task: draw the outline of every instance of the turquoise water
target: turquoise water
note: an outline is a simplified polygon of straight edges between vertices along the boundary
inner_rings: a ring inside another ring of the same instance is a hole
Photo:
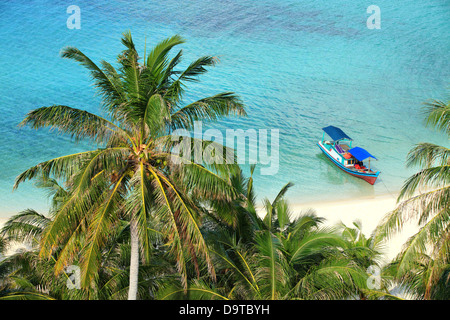
[[[248,118],[228,119],[212,126],[216,128],[276,129],[280,131],[280,147],[279,172],[274,176],[262,176],[257,169],[256,186],[258,195],[272,197],[288,180],[296,184],[289,194],[291,201],[300,202],[364,196],[396,191],[413,171],[404,167],[406,153],[416,143],[423,141],[447,144],[449,140],[424,126],[420,109],[422,102],[431,98],[446,99],[450,82],[450,61],[448,57],[450,46],[450,2],[446,0],[412,1],[395,1],[379,0],[375,3],[360,1],[295,1],[281,0],[241,1],[226,0],[178,1],[76,1],[4,1],[0,1],[0,113],[0,215],[7,215],[31,207],[46,212],[45,194],[29,183],[12,192],[15,177],[25,169],[47,159],[89,148],[87,143],[74,144],[68,137],[50,134],[45,130],[18,129],[17,125],[28,111],[41,106],[64,104],[99,113],[99,99],[89,81],[88,73],[74,62],[59,58],[59,51],[66,45],[77,46],[96,62],[102,59],[113,62],[122,47],[119,40],[122,32],[129,29],[142,53],[146,36],[149,47],[177,32],[189,41],[183,47],[186,63],[202,55],[219,55],[221,63],[189,90],[186,99],[190,100],[223,91],[236,91],[248,106]],[[337,125],[355,140],[355,144],[369,149],[380,160],[374,164],[383,172],[374,186],[342,173],[321,155],[315,143],[322,135],[321,128],[328,125]],[[373,3],[381,8],[381,30],[369,30],[365,24],[369,15],[366,10]],[[73,3],[81,8],[81,29],[68,30],[66,9]]]

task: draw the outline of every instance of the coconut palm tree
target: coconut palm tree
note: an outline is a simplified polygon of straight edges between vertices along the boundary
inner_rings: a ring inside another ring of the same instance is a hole
[[[178,141],[187,141],[186,137],[175,138],[170,134],[179,129],[191,130],[195,121],[214,120],[233,114],[245,115],[243,103],[234,93],[226,92],[200,99],[187,105],[183,103],[183,95],[188,83],[195,81],[218,61],[212,56],[202,57],[189,64],[185,70],[176,70],[182,58],[182,49],[170,59],[169,53],[176,46],[185,42],[178,34],[162,41],[141,58],[138,53],[130,33],[126,31],[121,39],[125,49],[118,57],[118,69],[106,61],[100,61],[100,67],[74,46],[63,49],[62,57],[75,60],[88,69],[102,98],[104,117],[83,110],[61,105],[42,107],[28,113],[20,125],[28,125],[35,129],[46,127],[58,130],[77,139],[90,139],[98,145],[97,149],[59,157],[35,165],[18,176],[14,188],[24,181],[39,176],[50,177],[66,181],[69,193],[64,202],[53,214],[52,220],[41,239],[40,256],[49,258],[57,247],[61,247],[55,266],[55,273],[61,272],[66,265],[79,258],[82,275],[82,287],[87,288],[93,285],[98,275],[102,247],[114,232],[122,219],[130,222],[131,245],[129,291],[129,299],[136,299],[139,261],[149,262],[151,248],[149,224],[155,217],[164,223],[161,230],[177,258],[177,269],[184,275],[188,257],[200,255],[206,259],[212,278],[215,274],[207,247],[200,231],[198,209],[190,197],[193,192],[200,198],[232,199],[237,195],[226,176],[238,167],[234,164],[209,163],[205,165],[184,154],[182,161],[173,161],[178,157],[171,152]],[[218,150],[216,142],[200,143],[204,150]],[[230,152],[224,147],[224,153]]]
[[[102,250],[102,260],[95,286],[89,290],[80,290],[75,286],[68,286],[69,280],[73,283],[73,273],[65,269],[59,277],[54,277],[53,270],[60,250],[56,249],[49,260],[39,258],[40,244],[46,229],[51,223],[51,218],[41,214],[32,209],[27,209],[7,219],[8,220],[0,231],[0,237],[7,242],[13,242],[19,244],[27,244],[26,248],[8,256],[0,262],[0,300],[11,299],[122,299],[126,298],[129,285],[130,234],[129,221],[121,220],[115,236],[110,238]],[[152,250],[151,264],[140,265],[138,288],[140,297],[144,299],[153,299],[161,286],[168,282],[173,283],[178,277],[174,266],[174,261],[168,258],[164,240],[156,236],[151,239],[152,245],[160,248]],[[47,189],[51,204],[50,212],[56,210],[59,206],[64,204],[65,198],[69,193],[53,179],[46,179],[36,181],[36,186]],[[159,235],[158,231],[153,235]]]
[[[366,289],[367,274],[365,269],[354,257],[363,255],[357,245],[350,245],[342,235],[329,228],[322,227],[323,219],[318,217],[311,211],[301,214],[293,220],[289,205],[283,197],[292,184],[288,183],[279,193],[274,201],[264,200],[266,214],[253,214],[254,205],[245,206],[251,211],[241,217],[239,221],[246,221],[245,233],[225,219],[220,220],[219,214],[213,215],[213,225],[204,225],[211,230],[204,230],[212,252],[218,279],[215,284],[201,279],[192,281],[189,285],[187,292],[178,286],[167,287],[158,294],[159,298],[164,299],[186,298],[195,299],[341,299],[355,296],[361,288]],[[251,181],[247,180],[243,191],[251,193]]]
[[[57,283],[61,283],[60,279],[51,279],[51,261],[39,260],[36,250],[36,246],[41,235],[44,229],[49,223],[50,219],[32,209],[27,209],[8,219],[8,220],[0,231],[0,236],[12,243],[18,244],[27,245],[28,249],[23,248],[16,250],[15,253],[8,256],[0,262],[0,278],[3,285],[0,285],[0,299],[20,299],[24,300],[33,299],[54,299],[50,293],[50,287],[54,288],[58,287]]]
[[[60,277],[54,277],[53,273],[58,251],[48,260],[39,258],[39,240],[44,233],[46,226],[52,221],[48,218],[31,209],[27,209],[10,218],[0,232],[4,239],[18,243],[27,243],[31,245],[26,249],[20,250],[0,261],[0,300],[9,299],[121,299],[127,298],[129,268],[130,244],[129,223],[123,221],[120,231],[115,238],[108,241],[102,253],[102,262],[95,287],[88,291],[84,290],[79,290],[76,286],[78,279],[72,279],[74,270],[65,270]],[[152,265],[140,265],[139,281],[138,285],[141,298],[152,299],[159,287],[169,280],[176,279],[176,272],[172,266],[171,261],[167,259],[163,244],[161,246],[162,250],[154,250],[152,254]],[[76,285],[68,286],[69,281]]]
[[[423,277],[421,287],[426,289],[421,290],[423,299],[430,299],[435,286],[442,281],[444,274],[448,274],[450,240],[450,151],[447,147],[429,143],[420,143],[409,152],[407,160],[407,167],[420,166],[420,171],[410,177],[405,181],[398,198],[399,203],[396,209],[387,215],[379,227],[378,236],[384,238],[388,238],[402,229],[405,223],[415,219],[419,227],[419,231],[410,238],[394,263],[396,267],[396,276],[405,286],[405,282],[408,278],[413,287],[417,284],[417,277],[411,277],[411,271],[426,268],[427,272],[420,272]],[[426,124],[434,127],[450,137],[450,102],[445,103],[435,100],[425,103]],[[423,265],[418,269],[418,264]]]
[[[402,298],[393,292],[392,288],[395,288],[391,265],[386,266],[382,258],[382,252],[384,248],[384,242],[376,236],[375,232],[369,237],[363,234],[362,229],[362,225],[359,220],[355,220],[352,228],[342,223],[338,224],[338,229],[342,237],[346,243],[346,248],[343,252],[345,255],[368,273],[367,286],[358,288],[359,299],[364,300],[371,299],[402,300]]]

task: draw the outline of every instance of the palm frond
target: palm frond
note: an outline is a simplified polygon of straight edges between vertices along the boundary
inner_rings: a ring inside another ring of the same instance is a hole
[[[103,65],[105,69],[103,70],[101,69],[91,60],[82,52],[78,49],[73,47],[67,47],[62,50],[61,56],[64,58],[72,59],[78,62],[83,66],[87,68],[90,72],[95,85],[99,90],[102,96],[104,101],[107,106],[115,105],[119,105],[125,101],[124,93],[118,77],[111,77],[111,73],[112,69],[108,66],[104,64]]]
[[[289,225],[286,231],[290,236],[291,238],[300,239],[314,230],[317,230],[319,226],[323,223],[325,219],[317,216],[315,211],[311,209],[301,212]]]
[[[209,56],[204,56],[197,59],[197,60],[193,62],[182,72],[177,81],[198,81],[197,77],[207,72],[207,70],[205,67],[211,66],[215,66],[218,61],[217,57]]]
[[[55,244],[58,243],[67,232],[72,233],[87,214],[96,208],[96,204],[103,193],[103,191],[110,182],[103,179],[93,179],[101,169],[112,170],[118,168],[117,161],[121,161],[122,156],[116,157],[123,152],[123,148],[108,148],[96,152],[84,163],[82,167],[75,176],[73,181],[74,187],[69,193],[64,203],[56,212],[52,222],[46,231],[41,244],[41,255],[46,257],[50,255]]]
[[[147,58],[146,63],[146,68],[155,76],[170,65],[169,71],[178,61],[181,56],[180,52],[178,55],[178,59],[174,60],[170,63],[168,63],[168,55],[171,50],[176,46],[181,44],[186,41],[179,35],[175,35],[164,40],[159,43],[152,49]],[[167,78],[168,74],[165,74],[166,79]]]
[[[427,116],[426,124],[433,126],[447,134],[450,135],[450,102],[445,103],[442,101],[437,100],[433,100],[425,103],[426,106],[424,111]]]
[[[0,300],[55,300],[55,299],[48,295],[42,293],[36,292],[30,292],[18,291],[20,292],[16,292],[0,296]]]
[[[180,173],[180,179],[187,188],[192,190],[199,199],[225,199],[230,200],[235,199],[239,196],[236,190],[226,178],[217,174],[205,167],[195,163],[194,163],[181,166],[178,172]]]
[[[400,297],[389,293],[390,292],[383,291],[379,291],[371,289],[361,289],[362,293],[369,299],[378,300],[406,300]]]
[[[288,182],[287,184],[283,186],[275,198],[272,203],[272,206],[276,206],[277,203],[283,198],[286,193],[294,184],[292,182]]]
[[[431,216],[448,209],[450,201],[450,187],[446,186],[438,189],[428,191],[424,193],[413,196],[403,201],[392,211],[387,214],[379,224],[376,230],[375,238],[379,241],[383,239],[388,239],[402,230],[403,226],[407,223],[414,220],[420,224],[424,224]]]
[[[191,250],[192,250],[192,256],[194,257],[202,255],[206,262],[208,268],[208,272],[214,280],[215,278],[215,272],[206,243],[200,228],[198,219],[195,213],[192,209],[193,203],[185,196],[184,196],[172,182],[160,172],[155,172],[159,181],[166,185],[167,190],[171,195],[171,203],[172,203],[175,215],[174,217],[181,226],[183,237]]]
[[[214,121],[230,115],[246,116],[244,105],[240,98],[231,92],[225,92],[201,99],[195,102],[189,104],[175,111],[171,116],[171,123],[172,131],[179,128],[192,129],[195,121]]]
[[[82,110],[62,105],[56,105],[48,107],[42,107],[29,112],[25,118],[20,124],[20,126],[29,125],[34,129],[45,127],[50,127],[50,129],[58,129],[59,131],[70,135],[77,140],[85,138],[89,138],[98,143],[105,143],[113,136],[119,136],[126,142],[129,136],[128,133],[114,123],[92,113]]]
[[[306,235],[299,241],[291,244],[289,250],[290,260],[288,262],[294,264],[299,263],[303,260],[307,260],[311,258],[310,257],[322,252],[328,247],[346,248],[346,243],[339,235],[325,231],[318,231],[310,233]]]
[[[41,177],[45,179],[49,178],[51,175],[58,179],[62,179],[69,180],[90,158],[94,156],[100,151],[95,150],[93,151],[87,151],[69,155],[63,156],[46,161],[39,164],[30,168],[22,173],[16,178],[15,183],[13,189],[18,189],[19,184],[36,177]]]
[[[445,147],[430,143],[422,143],[417,145],[408,153],[407,164],[408,167],[417,166],[428,168],[434,165],[440,166],[449,164],[450,158],[450,149]]]
[[[283,256],[281,252],[281,241],[276,237],[274,237],[270,231],[262,231],[257,233],[255,239],[256,247],[260,255],[259,254],[258,270],[256,274],[256,279],[260,284],[261,290],[267,294],[266,298],[272,300],[281,298],[280,297],[278,292],[283,290],[279,287],[285,285],[286,278],[282,264]]]
[[[448,208],[436,214],[420,228],[418,232],[411,237],[405,244],[404,247],[399,255],[398,272],[401,274],[410,269],[413,264],[415,264],[419,255],[426,254],[430,246],[432,247],[436,244],[440,244],[439,247],[446,246],[446,244],[440,243],[440,236],[444,233],[446,233],[449,227],[450,215],[450,211]]]
[[[98,209],[93,212],[93,216],[89,220],[89,225],[86,238],[86,245],[83,249],[81,257],[82,279],[82,284],[87,288],[98,272],[101,256],[101,248],[108,238],[107,235],[111,233],[112,226],[117,222],[120,211],[120,201],[123,196],[120,192],[122,187],[122,182],[127,175],[127,173],[123,173],[121,177],[116,181],[114,186]]]
[[[325,259],[316,267],[311,269],[306,276],[302,277],[299,282],[295,285],[295,291],[297,295],[306,299],[312,299],[329,300],[342,299],[356,293],[357,289],[366,287],[367,276],[366,272],[351,261],[347,259]]]
[[[415,192],[420,188],[424,188],[427,190],[435,188],[440,188],[450,184],[450,164],[446,165],[436,166],[428,168],[423,169],[408,178],[403,185],[398,197],[398,201],[399,200],[414,196]]]
[[[200,300],[230,300],[221,292],[220,288],[216,288],[212,283],[199,279],[194,279],[189,285],[188,289],[179,288],[175,286],[166,288],[158,293],[158,298],[161,300],[175,300],[179,299]]]
[[[228,254],[212,250],[216,258],[222,262],[226,269],[232,268],[234,275],[233,281],[243,283],[245,288],[249,288],[250,290],[246,289],[247,291],[251,291],[255,297],[261,298],[261,291],[256,280],[255,272],[251,269],[252,261],[251,262],[252,257],[247,255],[246,252],[240,252],[238,247],[234,251],[237,253],[239,261],[234,261],[232,257]]]
[[[166,102],[160,94],[153,94],[148,100],[145,106],[144,112],[141,117],[143,121],[141,132],[142,136],[144,136],[144,129],[147,125],[149,132],[155,137],[159,136],[165,133],[165,122],[170,121],[169,117],[170,117]]]
[[[136,51],[134,43],[132,37],[131,33],[129,30],[125,32],[122,35],[121,41],[124,46],[126,47],[128,51]]]
[[[18,214],[13,216],[7,220],[0,232],[0,236],[5,236],[9,241],[24,242],[30,242],[36,245],[39,240],[42,233],[46,227],[47,227],[51,220],[47,217],[39,213],[32,209],[26,209]]]

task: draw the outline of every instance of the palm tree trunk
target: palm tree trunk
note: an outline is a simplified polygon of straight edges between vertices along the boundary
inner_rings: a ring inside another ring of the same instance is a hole
[[[135,218],[132,218],[130,223],[131,245],[130,271],[129,276],[129,283],[128,300],[137,300],[138,279],[139,267],[139,239],[137,227],[137,222]]]

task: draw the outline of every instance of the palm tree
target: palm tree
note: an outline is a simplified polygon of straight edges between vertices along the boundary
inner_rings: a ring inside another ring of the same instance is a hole
[[[4,260],[0,261],[0,278],[4,284],[0,290],[0,299],[16,299],[29,300],[54,299],[52,295],[55,288],[61,288],[61,279],[55,279],[51,277],[51,269],[52,261],[42,260],[38,259],[37,250],[38,241],[42,235],[43,231],[50,223],[50,219],[32,209],[27,209],[9,218],[3,227],[0,231],[0,236],[8,242],[27,245],[27,249],[16,250],[14,254],[7,256]],[[36,185],[49,189],[53,195],[52,207],[56,206],[58,201],[57,198],[62,192],[57,190],[55,180],[51,179],[47,181],[39,181]]]
[[[123,299],[127,297],[129,270],[130,246],[130,230],[128,221],[121,220],[117,231],[114,236],[109,238],[102,251],[102,260],[95,286],[89,290],[75,290],[67,285],[72,275],[63,271],[60,277],[53,277],[53,271],[56,260],[61,250],[55,250],[49,260],[39,258],[39,245],[47,227],[51,223],[51,219],[31,209],[27,209],[7,219],[8,220],[0,231],[0,237],[7,242],[28,244],[25,249],[8,256],[0,262],[0,300],[13,299],[102,299]],[[171,283],[178,279],[177,271],[173,269],[174,261],[167,255],[167,251],[164,241],[161,237],[155,236],[151,240],[153,247],[159,247],[152,250],[151,263],[140,266],[138,289],[140,297],[144,299],[154,299],[159,288],[167,283]],[[51,203],[50,211],[55,211],[59,206],[64,204],[68,192],[53,179],[41,179],[36,181],[37,187],[46,189]],[[161,235],[155,231],[155,235]]]
[[[13,299],[92,299],[123,299],[127,297],[129,268],[130,244],[129,223],[122,221],[120,230],[114,239],[109,239],[102,253],[102,263],[98,273],[98,279],[91,290],[76,290],[76,287],[69,287],[68,283],[72,276],[69,270],[63,270],[61,276],[54,278],[53,272],[58,253],[57,250],[49,260],[39,258],[39,240],[44,233],[47,225],[52,221],[48,218],[31,209],[27,209],[10,218],[0,232],[5,239],[19,243],[31,243],[30,247],[25,250],[20,250],[0,261],[0,300]],[[161,286],[168,282],[172,282],[178,277],[173,267],[173,261],[167,259],[166,251],[161,243],[161,249],[152,251],[152,264],[140,265],[139,281],[138,286],[141,298],[148,299],[153,299]]]
[[[402,298],[392,292],[393,283],[392,268],[391,264],[385,265],[382,258],[382,253],[384,246],[383,240],[378,238],[375,232],[369,237],[363,234],[362,229],[362,223],[357,220],[353,222],[353,228],[342,223],[338,225],[338,230],[340,230],[342,238],[346,241],[346,247],[344,254],[353,261],[360,267],[370,274],[367,281],[367,287],[362,287],[358,288],[358,292],[360,300],[375,299],[401,300]]]
[[[161,230],[177,258],[177,269],[184,275],[187,257],[201,255],[206,259],[212,278],[214,273],[207,247],[200,231],[198,209],[190,197],[193,192],[200,198],[232,199],[237,195],[227,178],[228,174],[238,167],[234,163],[201,165],[190,158],[183,157],[184,162],[173,160],[175,156],[171,152],[176,142],[171,133],[178,129],[191,129],[197,120],[215,120],[232,114],[245,115],[244,107],[240,99],[232,92],[221,93],[183,105],[183,95],[187,84],[196,80],[218,61],[215,57],[207,56],[195,60],[183,71],[175,70],[182,58],[182,50],[170,59],[169,54],[174,47],[183,43],[183,39],[177,35],[162,41],[141,58],[138,54],[130,33],[126,32],[121,40],[126,49],[118,56],[118,70],[106,61],[101,61],[100,67],[77,48],[69,47],[62,50],[62,57],[75,60],[88,69],[102,98],[102,104],[106,118],[83,110],[61,105],[39,108],[28,113],[20,125],[29,125],[33,128],[49,127],[70,135],[77,140],[90,139],[99,145],[97,149],[59,157],[41,163],[25,171],[17,177],[14,188],[24,181],[38,176],[49,177],[66,181],[69,193],[64,202],[53,214],[52,221],[42,237],[39,256],[49,258],[57,247],[61,248],[55,266],[55,273],[60,272],[80,255],[80,265],[82,272],[82,286],[87,289],[94,283],[98,273],[102,247],[114,233],[121,219],[129,221],[131,240],[129,299],[136,299],[139,261],[148,262],[151,252],[149,222],[156,218],[164,223]],[[214,141],[201,144],[203,148],[216,144]]]
[[[425,288],[420,290],[422,299],[430,299],[435,286],[442,281],[444,274],[448,274],[450,240],[450,151],[447,147],[429,143],[419,143],[408,153],[407,166],[420,166],[420,171],[408,178],[405,182],[399,195],[397,208],[386,216],[378,231],[379,237],[388,238],[400,230],[409,221],[416,219],[419,227],[418,232],[410,238],[394,263],[396,267],[396,276],[404,285],[408,283],[416,288],[417,277],[411,277],[411,271],[426,268],[426,272],[420,272],[423,277],[420,287]],[[425,103],[426,124],[433,126],[450,137],[450,102],[445,103],[435,100]]]
[[[340,299],[355,296],[361,288],[366,289],[367,272],[363,265],[353,257],[363,257],[363,250],[355,245],[351,245],[342,235],[329,228],[321,227],[323,220],[310,211],[302,213],[299,217],[292,219],[292,215],[284,196],[292,184],[288,183],[272,202],[265,199],[265,214],[263,218],[254,212],[253,196],[246,199],[248,212],[244,213],[235,206],[234,210],[242,214],[238,219],[245,222],[245,231],[231,222],[221,218],[217,212],[212,213],[212,225],[205,224],[205,234],[212,251],[218,279],[216,283],[210,283],[201,279],[192,281],[189,285],[187,292],[177,286],[167,287],[158,294],[161,299],[187,298],[202,299]],[[242,191],[252,194],[252,180],[247,180]],[[372,252],[365,249],[365,253]]]

